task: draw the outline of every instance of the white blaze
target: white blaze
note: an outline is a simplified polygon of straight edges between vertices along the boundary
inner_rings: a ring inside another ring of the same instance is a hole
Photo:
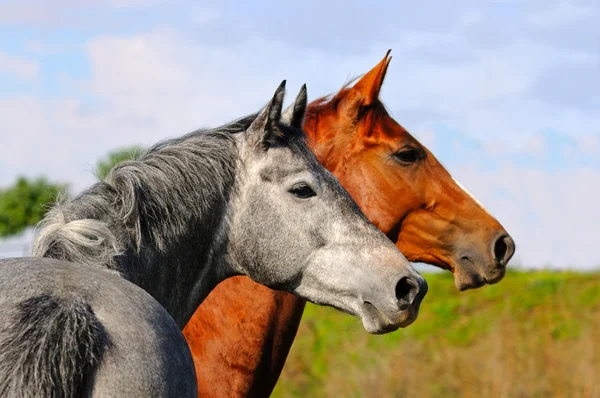
[[[493,217],[491,214],[475,196],[469,191],[457,180],[453,177],[454,182],[470,197],[472,198],[477,205],[481,208],[489,215]]]

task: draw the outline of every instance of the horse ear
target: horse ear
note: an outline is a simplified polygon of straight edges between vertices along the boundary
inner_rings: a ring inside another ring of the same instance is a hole
[[[351,90],[358,94],[362,101],[361,106],[369,106],[378,98],[389,64],[392,58],[389,54],[392,50],[388,50],[384,58],[372,69],[367,73],[355,84]]]
[[[275,135],[279,134],[276,128],[276,124],[280,122],[282,115],[283,102],[285,91],[286,80],[283,80],[275,92],[272,98],[266,106],[260,111],[255,119],[248,128],[252,135],[257,134],[257,140],[268,147],[268,143],[274,141]]]
[[[303,84],[296,98],[292,104],[283,112],[281,122],[292,126],[297,128],[302,129],[304,119],[307,106],[307,93],[306,84]]]

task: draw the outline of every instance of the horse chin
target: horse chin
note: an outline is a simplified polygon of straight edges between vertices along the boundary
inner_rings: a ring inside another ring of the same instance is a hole
[[[400,311],[394,314],[394,320],[392,320],[370,302],[364,302],[360,316],[364,329],[371,334],[383,334],[395,331],[400,328],[404,328],[412,324],[417,317],[415,312],[408,311]]]
[[[487,284],[496,284],[504,278],[506,271],[506,267],[495,265],[484,266],[480,267],[469,261],[462,260],[459,264],[452,267],[454,276],[455,284],[458,290],[462,291],[479,288]],[[486,270],[483,273],[482,270]]]

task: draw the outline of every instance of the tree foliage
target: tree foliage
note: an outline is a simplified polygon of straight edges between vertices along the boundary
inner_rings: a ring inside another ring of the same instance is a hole
[[[34,180],[30,180],[24,177],[19,177],[14,185],[8,188],[0,190],[0,236],[8,236],[16,234],[24,230],[28,227],[33,226],[42,220],[49,207],[56,201],[58,196],[67,190],[67,184],[50,183],[46,178],[39,178]]]
[[[109,153],[105,158],[101,160],[97,163],[96,172],[97,175],[100,180],[104,180],[104,179],[112,168],[118,163],[122,161],[128,160],[135,159],[140,155],[142,151],[141,147],[136,146],[129,147],[118,149]]]
[[[0,189],[0,238],[20,233],[27,228],[35,225],[41,221],[50,207],[55,203],[59,195],[66,193],[68,185],[50,182],[44,177],[32,180],[20,176],[14,185],[5,189]],[[103,180],[114,165],[122,161],[137,158],[142,150],[137,146],[132,146],[111,151],[106,157],[98,162],[96,172],[99,179]]]

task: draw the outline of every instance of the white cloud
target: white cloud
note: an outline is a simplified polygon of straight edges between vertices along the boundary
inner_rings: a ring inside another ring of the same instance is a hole
[[[7,98],[0,98],[0,123],[3,139],[0,148],[0,187],[13,183],[17,175],[35,176],[46,175],[52,179],[73,183],[74,188],[78,190],[91,183],[94,177],[91,173],[93,162],[100,154],[96,151],[114,147],[112,143],[106,144],[101,141],[101,134],[91,129],[81,130],[69,128],[70,121],[77,119],[79,103],[74,100],[44,100],[24,95]]]
[[[600,210],[591,202],[600,195],[600,170],[580,169],[557,172],[551,172],[517,167],[505,163],[498,171],[479,171],[472,168],[455,168],[451,170],[486,206],[503,225],[515,240],[517,247],[515,260],[525,266],[562,268],[573,265],[584,268],[600,268],[600,258],[596,255],[599,241],[598,228],[600,221]]]
[[[42,40],[28,40],[24,41],[23,45],[23,49],[30,53],[38,55],[57,55],[81,50],[80,46],[74,43],[67,40],[57,43],[50,44]]]
[[[19,56],[10,55],[1,51],[0,52],[0,73],[5,73],[18,78],[26,80],[36,80],[39,75],[39,65],[32,61]]]
[[[578,145],[578,149],[584,154],[600,157],[600,135],[596,136],[589,135],[591,136],[579,136],[575,138]]]
[[[544,154],[545,148],[545,141],[543,135],[538,134],[530,138],[524,147],[524,151],[526,154],[530,154],[539,156]]]
[[[91,79],[79,82],[79,87],[101,100],[104,106],[93,111],[110,123],[115,137],[122,137],[125,126],[130,136],[148,139],[162,138],[166,134],[179,134],[201,126],[217,124],[256,111],[269,100],[275,89],[283,79],[288,79],[288,102],[306,80],[311,98],[337,91],[344,81],[349,69],[359,72],[372,66],[373,61],[365,63],[365,57],[344,57],[318,51],[300,51],[283,43],[254,37],[227,48],[200,44],[169,30],[157,30],[148,34],[129,37],[106,36],[93,39],[86,47],[91,66]],[[369,58],[376,61],[384,55],[384,51],[373,51]],[[88,119],[82,118],[80,127],[84,127]],[[362,67],[351,67],[362,62]]]
[[[222,15],[221,11],[217,10],[217,9],[204,6],[195,6],[190,9],[189,16],[193,23],[203,25],[207,24],[209,22],[219,19]]]
[[[7,138],[10,134],[11,139],[2,139],[1,151],[2,155],[2,161],[6,163],[11,167],[18,167],[24,163],[24,154],[29,154],[33,157],[38,157],[47,161],[48,154],[47,147],[40,147],[34,144],[40,140],[43,142],[51,135],[51,129],[47,122],[47,115],[44,108],[46,105],[36,98],[23,95],[0,100],[0,122],[3,132],[7,133]]]
[[[526,19],[530,22],[535,25],[546,27],[554,27],[578,22],[582,19],[591,16],[600,14],[596,4],[575,4],[574,2],[560,1],[555,2],[554,7],[549,7],[527,15]]]
[[[1,99],[0,123],[6,131],[14,132],[9,143],[0,149],[4,166],[0,172],[0,185],[10,184],[17,174],[35,175],[44,173],[54,179],[71,181],[76,192],[95,180],[91,171],[96,161],[115,147],[136,144],[148,145],[164,138],[180,135],[200,127],[215,126],[257,110],[268,101],[281,80],[288,78],[288,103],[308,76],[319,76],[309,90],[325,80],[331,93],[341,86],[346,66],[340,59],[316,53],[300,53],[281,43],[252,38],[232,48],[213,47],[197,44],[171,31],[159,30],[145,35],[127,37],[111,36],[97,37],[89,42],[86,49],[90,64],[90,77],[82,80],[62,76],[61,86],[68,89],[61,99],[44,99],[31,96],[17,96]],[[337,65],[328,74],[322,73],[323,63]],[[275,53],[283,62],[272,63]],[[374,59],[383,56],[377,53]]]
[[[86,12],[72,0],[61,0],[43,8],[34,0],[0,4],[0,22],[31,25],[85,27],[91,24],[107,33],[90,39],[81,49],[65,42],[70,52],[83,50],[90,64],[89,78],[79,80],[63,75],[60,79],[61,92],[53,99],[22,95],[0,99],[0,126],[12,136],[0,149],[0,185],[9,184],[16,174],[46,174],[52,178],[74,182],[75,192],[95,180],[91,171],[97,159],[116,147],[139,143],[145,145],[201,127],[213,126],[254,111],[264,104],[282,79],[288,79],[288,101],[306,81],[310,99],[337,91],[345,80],[370,69],[391,47],[393,58],[381,96],[394,117],[437,153],[455,152],[469,163],[447,162],[455,176],[482,200],[516,238],[518,259],[525,265],[596,265],[593,226],[600,223],[598,211],[584,202],[598,196],[599,170],[582,168],[576,161],[578,157],[592,158],[600,153],[600,116],[593,106],[594,86],[598,53],[581,44],[581,37],[597,37],[586,23],[600,8],[562,2],[495,2],[495,6],[438,2],[419,6],[400,6],[356,30],[356,21],[363,21],[362,7],[345,7],[338,16],[338,5],[327,4],[316,16],[310,1],[276,12],[288,15],[283,19],[250,7],[208,6],[182,2],[178,22],[158,18],[162,27],[129,35],[111,33],[110,10],[122,7],[155,7],[161,2],[95,0],[84,5],[104,10],[101,16]],[[29,80],[39,77],[39,67],[24,58],[0,54],[0,68],[8,72]],[[36,37],[24,45],[34,54],[57,54],[65,48]],[[549,155],[554,148],[542,132],[545,128],[559,131],[574,142]],[[444,125],[462,134],[448,145],[435,126]],[[556,40],[574,32],[573,46]],[[532,166],[514,159],[545,158]],[[479,167],[488,159],[496,168]],[[549,163],[559,153],[561,162]]]
[[[600,115],[583,108],[565,107],[563,103],[554,103],[550,98],[531,95],[536,83],[546,70],[556,64],[571,63],[577,58],[577,53],[566,52],[549,46],[521,40],[493,49],[473,50],[471,54],[475,56],[472,61],[447,65],[413,59],[394,59],[390,65],[385,88],[385,101],[395,114],[411,116],[404,109],[418,108],[436,111],[435,121],[446,123],[474,137],[502,139],[521,145],[540,129],[552,128],[572,134],[594,134],[600,131]],[[548,82],[544,84],[568,84],[572,86],[587,78],[594,79],[598,76],[570,75],[564,70],[562,82]],[[404,54],[404,49],[395,45],[390,45],[394,50],[393,54]]]
[[[72,0],[55,0],[48,2],[41,0],[7,0],[0,3],[0,23],[38,28],[62,28],[69,27],[86,28],[101,21],[98,26],[111,24],[110,18],[102,18],[98,10],[104,11],[109,10],[122,11],[130,9],[147,9],[167,4],[172,7],[181,6],[181,2],[177,0],[168,1],[162,0],[88,0],[84,1]]]
[[[428,130],[423,130],[413,131],[412,134],[420,143],[428,148],[433,148],[435,144],[435,132],[432,130],[426,129]]]

